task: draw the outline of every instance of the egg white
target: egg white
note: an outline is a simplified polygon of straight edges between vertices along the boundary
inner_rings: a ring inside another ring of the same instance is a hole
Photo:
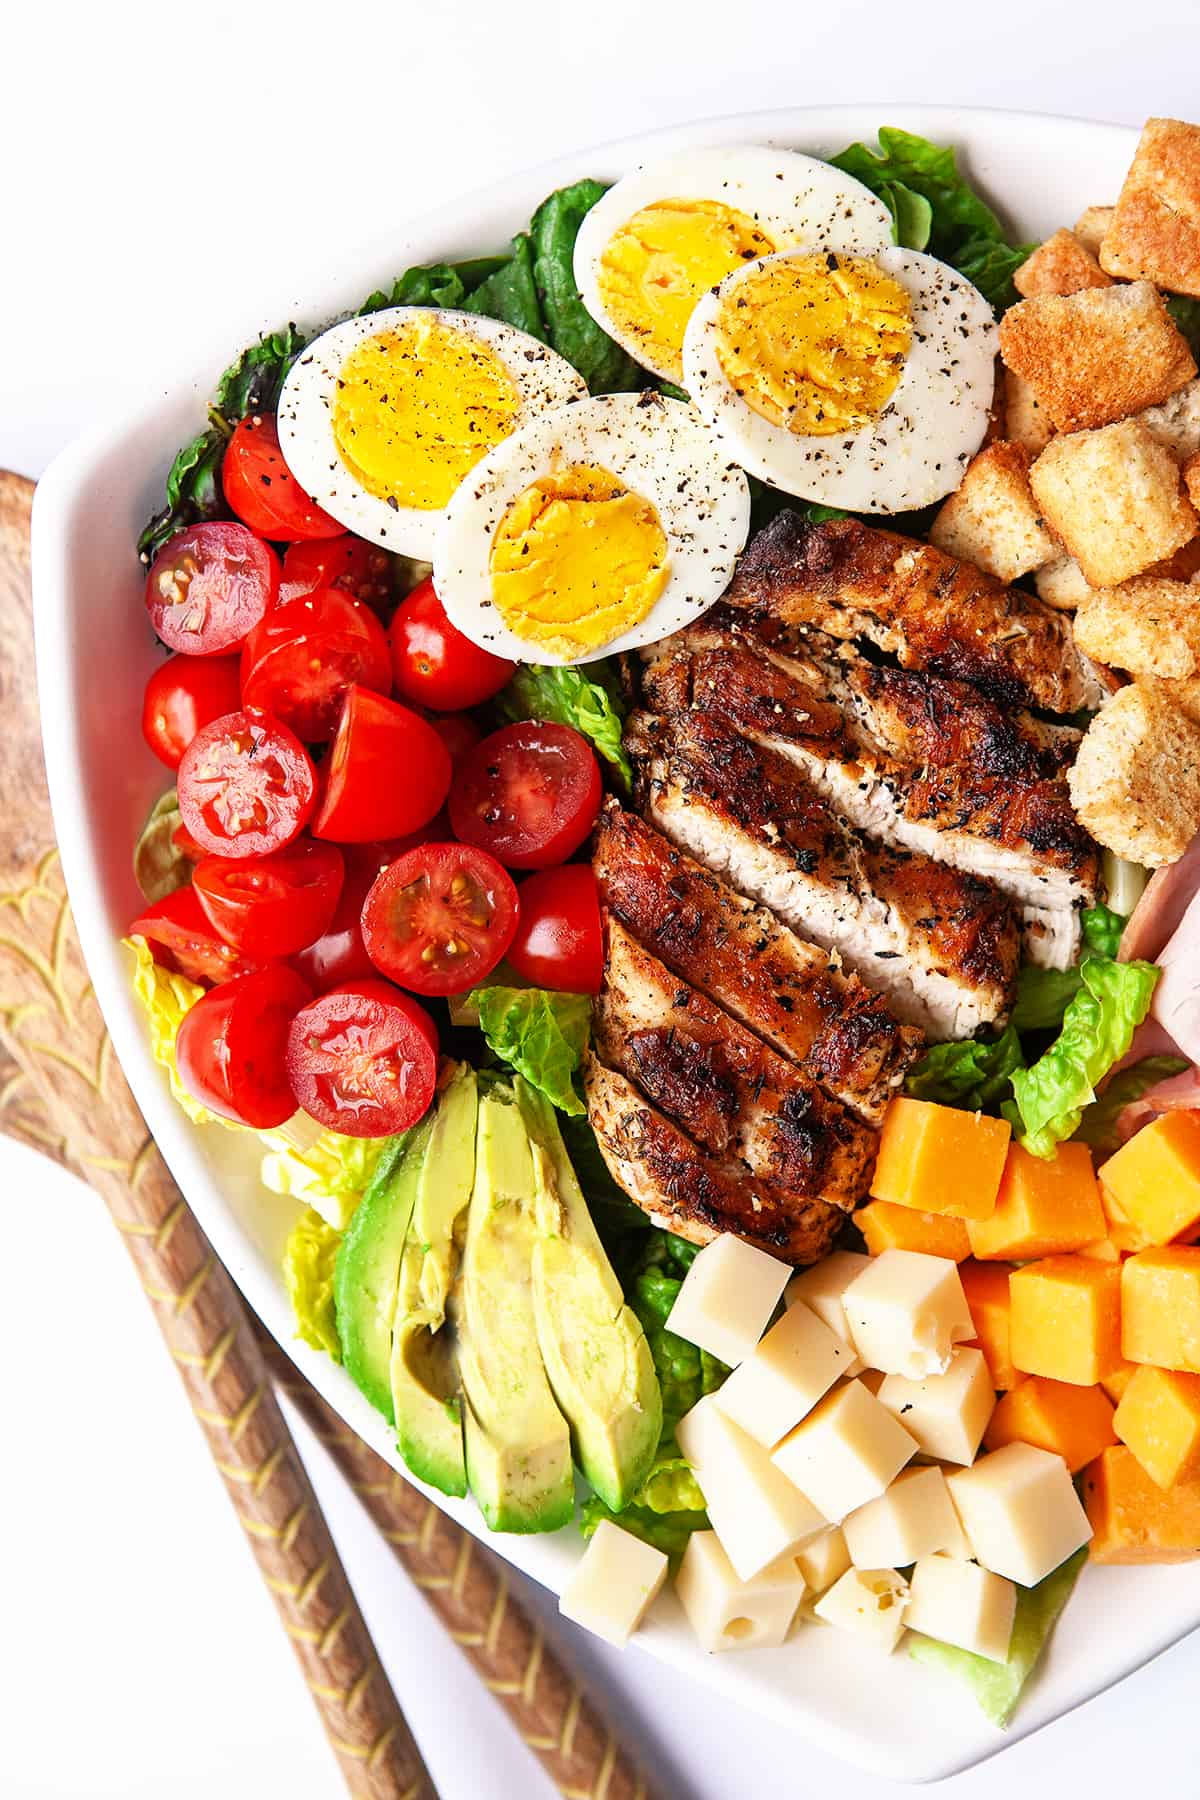
[[[936,502],[958,487],[964,468],[983,440],[993,399],[997,331],[991,306],[972,284],[932,256],[899,247],[871,248],[845,243],[842,254],[867,254],[908,292],[912,307],[912,342],[897,386],[877,420],[859,429],[830,435],[797,435],[759,415],[735,391],[722,370],[716,347],[718,313],[723,299],[763,264],[812,253],[811,246],[748,263],[703,297],[691,317],[684,344],[684,376],[693,403],[728,452],[751,474],[790,495],[852,511],[886,513],[914,510]]]
[[[650,392],[605,395],[570,405],[531,421],[488,454],[459,487],[448,506],[434,560],[434,580],[439,598],[454,625],[479,646],[510,659],[562,665],[592,660],[658,640],[683,627],[714,603],[728,584],[750,528],[750,495],[745,473],[728,459],[691,406]],[[510,505],[538,478],[575,463],[605,468],[655,507],[667,540],[667,581],[647,617],[613,639],[579,656],[558,656],[538,642],[520,638],[503,623],[491,600],[490,555],[494,534]]]
[[[391,505],[366,490],[342,460],[332,432],[333,408],[341,369],[349,355],[364,341],[423,315],[486,343],[504,365],[520,394],[517,428],[542,411],[587,396],[586,382],[566,360],[537,339],[503,322],[453,309],[395,307],[336,323],[310,344],[293,365],[283,385],[277,418],[281,451],[294,478],[321,507],[349,529],[391,551],[430,561],[445,510]]]
[[[574,251],[574,274],[584,305],[595,321],[639,363],[663,379],[674,379],[670,369],[649,359],[643,339],[609,316],[600,289],[600,265],[606,247],[616,231],[646,206],[673,199],[719,201],[749,216],[780,250],[802,243],[820,248],[852,242],[870,250],[893,243],[892,217],[886,206],[863,184],[829,164],[798,152],[753,145],[683,149],[632,171],[613,186],[586,215],[579,230]]]

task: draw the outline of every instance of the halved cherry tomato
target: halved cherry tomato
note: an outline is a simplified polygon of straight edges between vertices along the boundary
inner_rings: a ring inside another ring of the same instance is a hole
[[[451,777],[450,755],[429,724],[412,711],[363,687],[352,686],[348,691],[334,741],[325,766],[325,791],[312,828],[313,836],[341,843],[365,842],[383,837],[397,837],[416,830],[431,820],[446,799]]]
[[[486,850],[510,869],[537,869],[564,862],[583,842],[595,822],[603,793],[597,759],[584,738],[570,727],[549,723],[524,722],[506,726],[488,736],[465,757],[457,771],[449,805],[453,830],[461,840]]]
[[[482,733],[470,715],[462,712],[432,716],[429,720],[430,725],[443,742],[451,758],[452,765],[456,767],[462,758],[480,741]]]
[[[510,877],[490,855],[470,846],[451,843],[429,843],[402,854],[381,873],[369,893],[361,915],[364,940],[375,967],[401,986],[430,997],[464,992],[486,977],[506,953],[518,925],[518,897]]]
[[[234,650],[276,601],[281,570],[279,560],[272,548],[239,523],[201,522],[176,535],[165,544],[150,567],[144,597],[155,633],[169,648],[192,656],[210,656]]]
[[[202,859],[192,878],[199,903],[221,938],[247,955],[262,958],[286,958],[310,945],[329,928],[342,888],[345,873],[342,854],[335,846],[302,839],[268,857],[238,860],[213,856]]]
[[[254,971],[260,959],[247,957],[222,939],[205,913],[193,887],[187,884],[147,908],[129,927],[129,934],[146,938],[156,959],[193,981],[220,983]]]
[[[475,705],[497,693],[513,673],[516,665],[477,646],[451,623],[436,593],[430,576],[400,603],[390,629],[396,691],[409,702],[438,711],[455,711]]]
[[[324,935],[290,958],[292,964],[318,994],[365,977],[374,978],[377,974],[362,937],[361,916],[366,896],[378,875],[403,853],[417,844],[449,838],[449,827],[444,812],[440,812],[427,826],[402,838],[344,847],[345,880],[335,913]]]
[[[183,822],[197,843],[210,854],[240,858],[266,855],[295,840],[309,819],[316,797],[316,771],[304,747],[288,728],[258,712],[243,710],[227,714],[199,732],[181,760],[178,776],[179,803]]]
[[[175,654],[152,672],[144,693],[142,727],[147,746],[171,769],[177,768],[187,746],[202,727],[240,706],[240,675],[236,657],[197,657]]]
[[[340,537],[347,528],[322,510],[297,483],[281,454],[275,416],[257,413],[242,420],[235,429],[224,454],[221,475],[224,497],[235,514],[255,531],[276,542]]]
[[[209,1110],[255,1129],[271,1129],[283,1123],[296,1112],[296,1101],[289,1082],[285,1058],[291,1022],[311,998],[310,989],[294,971],[283,965],[273,965],[210,990],[185,1014],[176,1038],[176,1058],[180,1078],[190,1094]]]
[[[507,952],[508,960],[519,975],[533,986],[579,993],[598,993],[603,979],[603,947],[597,882],[589,864],[575,863],[533,873],[518,886],[520,918],[517,932]]]
[[[333,990],[303,1008],[292,1021],[287,1044],[287,1068],[296,1102],[324,1127],[355,1137],[378,1137],[406,1130],[423,1116],[433,1099],[437,1076],[437,1032],[432,1020],[420,1005],[383,981],[370,979]]]
[[[181,855],[193,862],[199,862],[206,853],[191,835],[186,826],[181,821],[171,834],[172,842]]]
[[[370,609],[343,591],[326,587],[272,609],[248,636],[243,647],[241,669],[243,704],[271,713],[306,742],[328,741],[336,730],[343,695],[353,683],[386,694],[392,684],[386,632]]]
[[[285,553],[278,601],[283,604],[320,588],[335,587],[370,606],[377,615],[386,611],[391,595],[391,560],[384,549],[348,534],[337,539],[304,541],[291,544]]]

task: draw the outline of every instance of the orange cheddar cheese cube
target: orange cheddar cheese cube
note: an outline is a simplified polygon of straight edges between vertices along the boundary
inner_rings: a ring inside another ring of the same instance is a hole
[[[856,1212],[854,1219],[872,1256],[892,1247],[961,1262],[971,1254],[966,1223],[959,1218],[916,1210],[884,1200],[874,1200]]]
[[[1166,1113],[1141,1129],[1102,1166],[1104,1184],[1123,1217],[1154,1246],[1177,1240],[1191,1240],[1200,1234],[1200,1113],[1186,1110]]]
[[[1126,1259],[1121,1270],[1122,1350],[1125,1360],[1200,1373],[1200,1248],[1167,1246],[1142,1250]]]
[[[1122,1360],[1116,1367],[1103,1377],[1100,1384],[1105,1392],[1115,1405],[1119,1403],[1138,1368],[1142,1365]]]
[[[1139,1228],[1127,1217],[1114,1196],[1104,1183],[1102,1168],[1099,1174],[1099,1188],[1101,1203],[1108,1225],[1108,1236],[1120,1254],[1129,1254],[1151,1247],[1149,1241]]]
[[[1114,1407],[1101,1388],[1077,1386],[1034,1375],[1000,1399],[985,1432],[984,1443],[988,1451],[1016,1441],[1030,1444],[1062,1456],[1073,1475],[1094,1460],[1104,1449],[1118,1441],[1113,1427]]]
[[[1076,1253],[1089,1259],[1112,1264],[1119,1264],[1121,1260],[1121,1253],[1110,1237],[1105,1237],[1081,1246]]]
[[[999,1391],[1013,1388],[1024,1378],[1012,1363],[1010,1345],[1010,1316],[1009,1265],[968,1261],[960,1265],[959,1274],[976,1334],[976,1341],[984,1356],[993,1385]]]
[[[977,1259],[1025,1260],[1078,1250],[1107,1234],[1089,1148],[1085,1144],[1063,1143],[1051,1159],[1037,1158],[1017,1144],[1010,1145],[994,1211],[986,1218],[969,1222],[968,1228],[972,1252]]]
[[[1106,1564],[1144,1564],[1181,1562],[1200,1558],[1200,1483],[1180,1483],[1165,1491],[1152,1482],[1128,1448],[1120,1445],[1106,1449],[1083,1475],[1083,1501],[1093,1532],[1090,1548],[1091,1561]]]
[[[1011,1316],[1011,1354],[1014,1365],[1024,1372],[1087,1387],[1095,1385],[1121,1361],[1121,1271],[1114,1266],[1077,1256],[1063,1255],[1044,1259],[1014,1271],[1010,1278]]]
[[[1116,1412],[1114,1427],[1117,1438],[1129,1448],[1148,1475],[1161,1489],[1200,1479],[1200,1375],[1141,1365],[1127,1387]]]
[[[1007,1122],[978,1114],[902,1096],[892,1099],[883,1123],[871,1192],[873,1197],[920,1211],[966,1219],[986,1219],[994,1210],[1012,1129]]]

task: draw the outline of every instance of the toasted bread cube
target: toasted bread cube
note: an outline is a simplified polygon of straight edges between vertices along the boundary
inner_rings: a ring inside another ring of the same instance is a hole
[[[1105,1222],[1090,1154],[1086,1144],[1060,1144],[1053,1159],[1036,1158],[1017,1144],[1010,1145],[995,1212],[986,1220],[967,1223],[973,1254],[977,1260],[1021,1261],[1077,1250],[1105,1234]]]
[[[1158,1486],[1167,1490],[1177,1483],[1200,1480],[1200,1375],[1141,1365],[1130,1382],[1117,1408],[1114,1423],[1116,1437],[1132,1451],[1145,1471]]]
[[[752,1352],[769,1322],[792,1272],[786,1263],[726,1232],[702,1248],[687,1272],[666,1323],[669,1330],[732,1366],[741,1362]]]
[[[1074,610],[1095,591],[1086,580],[1078,563],[1073,557],[1062,556],[1036,572],[1034,578],[1037,593],[1044,603],[1058,610]]]
[[[1158,441],[1182,464],[1200,450],[1200,379],[1193,379],[1185,384],[1160,404],[1146,409],[1136,415]]]
[[[714,1395],[718,1408],[768,1450],[801,1420],[852,1364],[854,1351],[804,1304],[789,1307],[763,1338],[751,1355],[735,1369]]]
[[[763,1447],[713,1405],[715,1395],[704,1396],[680,1421],[675,1431],[678,1446],[691,1465],[705,1498],[709,1519],[740,1579],[748,1582],[776,1558],[791,1554],[830,1523],[792,1482],[773,1465]]]
[[[971,1562],[936,1554],[920,1559],[913,1569],[905,1621],[908,1628],[995,1662],[1004,1663],[1008,1657],[1017,1597],[1015,1586],[1005,1578],[991,1573]]]
[[[1200,453],[1194,453],[1185,460],[1182,466],[1182,472],[1186,491],[1194,506],[1200,502]]]
[[[1160,403],[1198,373],[1187,342],[1174,324],[1159,293],[1146,281],[1126,285],[1087,289],[1061,296],[1046,294],[1016,303],[1002,318],[999,330],[1001,353],[1006,367],[1029,382],[1058,431],[1070,432],[1103,426]]]
[[[946,1372],[954,1345],[972,1338],[974,1329],[955,1263],[949,1259],[890,1248],[872,1260],[870,1267],[845,1291],[844,1304],[856,1350],[868,1368],[916,1379]]]
[[[923,1212],[882,1200],[874,1200],[854,1213],[854,1221],[866,1241],[869,1252],[876,1257],[889,1248],[903,1249],[960,1262],[971,1254],[965,1221],[945,1215]]]
[[[1181,1483],[1165,1491],[1152,1482],[1128,1448],[1120,1445],[1105,1450],[1083,1475],[1083,1498],[1093,1533],[1089,1556],[1097,1564],[1144,1564],[1184,1562],[1200,1557],[1200,1483]]]
[[[846,1515],[884,1492],[917,1450],[916,1440],[857,1379],[833,1390],[772,1453],[771,1461],[824,1515],[827,1522],[840,1524]]]
[[[831,1526],[796,1551],[794,1560],[811,1593],[818,1596],[823,1593],[839,1579],[852,1564],[843,1533],[839,1527]]]
[[[1074,237],[1094,256],[1098,256],[1101,241],[1109,227],[1115,208],[1111,206],[1092,206],[1085,209],[1073,227]]]
[[[1011,1361],[1010,1329],[1011,1301],[1009,1283],[1010,1265],[970,1261],[960,1265],[960,1277],[975,1329],[975,1340],[984,1355],[993,1389],[1002,1391],[1013,1388],[1024,1378]]]
[[[1200,671],[1200,589],[1189,584],[1142,577],[1113,588],[1095,590],[1079,609],[1074,623],[1077,647],[1101,663],[1133,673],[1172,679],[1187,678]]]
[[[1031,487],[1049,523],[1079,565],[1087,582],[1096,587],[1116,586],[1174,552],[1197,532],[1197,513],[1183,490],[1176,462],[1139,421],[1130,420],[1099,429],[1056,436],[1030,468]]]
[[[1092,1533],[1063,1458],[1032,1446],[1012,1443],[979,1459],[972,1468],[956,1471],[948,1477],[951,1494],[976,1558],[984,1568],[1024,1586],[1034,1586],[1088,1540]]]
[[[690,1536],[675,1582],[676,1593],[701,1646],[708,1651],[776,1647],[784,1643],[805,1591],[804,1579],[793,1558],[780,1558],[746,1582],[739,1578],[714,1532],[695,1532]]]
[[[1183,1110],[1164,1114],[1138,1132],[1102,1166],[1104,1185],[1121,1213],[1142,1233],[1148,1245],[1161,1245],[1176,1241],[1191,1241],[1200,1235],[1200,1113]]]
[[[853,1352],[852,1362],[842,1373],[847,1377],[857,1375],[864,1366],[853,1349],[853,1342],[843,1302],[844,1290],[869,1266],[870,1258],[857,1252],[834,1251],[814,1266],[797,1274],[785,1290],[785,1303],[789,1307],[799,1304],[807,1305]]]
[[[879,1401],[915,1439],[921,1452],[942,1462],[968,1464],[973,1460],[995,1403],[995,1395],[982,1351],[964,1344],[955,1350],[945,1373],[912,1380],[900,1375],[887,1375],[878,1393]]]
[[[1112,277],[1103,270],[1095,256],[1071,230],[1060,229],[1038,246],[1014,274],[1013,285],[1022,296],[1065,295],[1087,288],[1099,288],[1112,286]]]
[[[841,1527],[853,1565],[861,1569],[909,1566],[922,1556],[939,1552],[960,1556],[971,1555],[951,1499],[942,1468],[934,1466],[905,1470],[884,1493],[849,1515]]]
[[[983,1440],[988,1451],[1012,1442],[1024,1442],[1061,1456],[1072,1474],[1078,1472],[1116,1440],[1113,1403],[1099,1386],[1081,1387],[1034,1375],[1001,1398],[992,1415]]]
[[[1082,1386],[1095,1386],[1121,1359],[1121,1273],[1116,1267],[1073,1255],[1059,1255],[1031,1263],[1014,1271],[1010,1278],[1011,1311],[1011,1348],[1014,1364],[1023,1371]]]
[[[890,1653],[895,1647],[904,1628],[904,1614],[909,1594],[908,1585],[894,1569],[862,1570],[853,1567],[845,1573],[814,1607],[815,1615],[830,1625],[868,1637],[880,1648]]]
[[[1060,548],[1046,528],[1029,485],[1030,454],[1018,444],[999,439],[980,452],[969,465],[957,490],[943,503],[930,529],[930,541],[941,550],[971,563],[1007,583],[1057,558]]]
[[[994,1209],[1011,1131],[1008,1122],[907,1096],[893,1098],[884,1119],[870,1191],[873,1197],[925,1211],[967,1219],[987,1218]]]
[[[1139,1251],[1125,1260],[1121,1272],[1122,1352],[1126,1360],[1200,1374],[1200,1248],[1167,1246]]]
[[[1054,427],[1030,384],[1012,371],[1005,371],[1005,437],[1025,450],[1032,456],[1038,455],[1054,435]]]
[[[1200,677],[1190,677],[1181,680],[1157,681],[1152,684],[1158,695],[1187,719],[1200,726]]]
[[[1173,119],[1155,118],[1148,120],[1100,247],[1099,261],[1106,272],[1131,280],[1145,278],[1171,291],[1200,297],[1200,127]]]
[[[665,1581],[669,1564],[665,1554],[606,1519],[597,1526],[580,1560],[560,1594],[559,1613],[620,1648],[638,1628]]]
[[[1136,681],[1115,694],[1088,727],[1068,776],[1071,800],[1080,822],[1103,846],[1129,861],[1155,868],[1178,860],[1200,827],[1200,720],[1193,720],[1158,683]]]

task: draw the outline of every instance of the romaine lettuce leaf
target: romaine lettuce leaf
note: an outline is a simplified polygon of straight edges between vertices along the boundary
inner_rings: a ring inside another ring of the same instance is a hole
[[[182,822],[176,789],[171,788],[155,802],[138,838],[133,854],[133,871],[140,890],[148,903],[153,904],[190,882],[193,864],[179,849],[173,835]]]
[[[631,1503],[618,1513],[612,1512],[598,1496],[591,1495],[582,1504],[579,1517],[581,1533],[589,1539],[602,1521],[608,1520],[666,1554],[674,1565],[681,1558],[694,1531],[710,1528],[706,1510],[680,1510],[660,1512],[650,1507]]]
[[[973,1040],[935,1045],[928,1050],[907,1076],[905,1086],[906,1093],[920,1099],[977,1111],[996,1106],[1009,1090],[1009,1078],[1024,1062],[1017,1031],[1011,1022],[999,1037],[990,1043]]]
[[[585,309],[573,273],[574,246],[582,220],[606,191],[605,184],[585,178],[550,195],[537,210],[530,225],[536,282],[550,345],[579,371],[593,394],[636,390],[648,384],[646,375],[600,327]]]
[[[337,1331],[333,1290],[334,1265],[341,1236],[317,1211],[307,1207],[289,1233],[284,1250],[283,1271],[299,1337],[314,1348],[325,1350],[336,1361],[341,1361],[341,1346]]]
[[[885,182],[879,191],[879,195],[892,214],[894,242],[899,246],[924,252],[929,243],[932,226],[932,206],[927,198],[900,182]]]
[[[359,317],[392,307],[406,305],[461,308],[481,284],[503,266],[505,257],[486,257],[451,265],[443,262],[411,267],[395,279],[390,288],[377,290],[370,294],[357,311]]]
[[[632,766],[622,746],[623,719],[615,680],[601,663],[593,662],[584,668],[521,665],[495,701],[501,716],[508,720],[534,719],[568,725],[581,733],[601,757],[617,772],[624,792],[631,790]]]
[[[1087,949],[1093,953],[1112,958],[1117,957],[1127,918],[1102,904],[1083,910],[1081,917],[1083,942]]]
[[[1046,968],[1026,963],[1019,972],[1016,998],[1010,1022],[1017,1033],[1054,1030],[1059,1027],[1069,1003],[1079,991],[1081,978],[1078,964],[1066,970]]]
[[[1095,1099],[1095,1086],[1130,1047],[1134,1031],[1147,1014],[1160,972],[1154,964],[1139,962],[1121,964],[1102,957],[1086,957],[1080,967],[1081,986],[1065,1008],[1059,1037],[1030,1068],[1015,1070],[1011,1076],[1014,1099],[1002,1108],[1026,1150],[1045,1159],[1053,1156],[1057,1143],[1071,1137],[1082,1121],[1084,1109]]]
[[[527,233],[521,233],[512,240],[509,256],[473,290],[463,304],[463,310],[501,320],[544,342],[546,331],[535,279],[532,241]]]
[[[969,1684],[980,1707],[993,1723],[1003,1728],[1010,1722],[1023,1690],[1040,1659],[1088,1556],[1085,1546],[1033,1588],[1019,1588],[1012,1635],[1007,1662],[1001,1664],[916,1633],[909,1633],[908,1652],[916,1661],[941,1669]]]
[[[467,1001],[478,1009],[481,1031],[494,1054],[516,1070],[556,1106],[569,1115],[581,1115],[586,1111],[573,1082],[588,1040],[592,1007],[588,996],[539,989],[495,986],[473,989]]]
[[[1116,1128],[1117,1118],[1125,1106],[1136,1100],[1160,1082],[1182,1073],[1189,1065],[1186,1059],[1168,1055],[1159,1055],[1144,1058],[1113,1075],[1100,1096],[1085,1108],[1075,1138],[1105,1152],[1116,1151],[1120,1142]]]
[[[299,1114],[297,1121],[259,1134],[267,1152],[262,1161],[259,1178],[270,1191],[304,1201],[335,1230],[344,1230],[381,1162],[397,1141],[396,1137],[369,1139],[351,1137],[320,1127]]]

